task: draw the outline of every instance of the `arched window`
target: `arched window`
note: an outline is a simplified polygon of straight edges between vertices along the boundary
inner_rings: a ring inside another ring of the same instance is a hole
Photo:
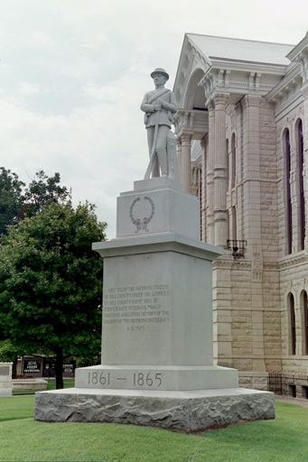
[[[304,250],[305,234],[305,208],[304,185],[304,178],[303,174],[304,160],[303,135],[303,129],[302,120],[298,119],[295,126],[296,128],[296,137],[297,151],[298,173],[298,214],[299,236],[299,241],[298,246],[299,250]]]
[[[236,175],[236,150],[235,133],[232,134],[231,143],[231,163],[232,161],[231,170],[231,185],[232,189],[235,185]]]
[[[286,247],[287,254],[292,254],[292,241],[293,237],[292,232],[292,214],[291,191],[290,179],[291,167],[291,160],[290,143],[290,139],[289,130],[286,128],[283,133],[283,142],[285,165],[285,193],[286,215]]]
[[[303,349],[303,355],[308,355],[308,300],[307,293],[304,289],[301,293],[300,300],[302,316],[302,329]]]
[[[295,355],[296,353],[296,329],[295,312],[294,297],[292,293],[288,293],[288,300],[289,330],[289,340],[290,338],[289,346],[289,351],[291,355]]]

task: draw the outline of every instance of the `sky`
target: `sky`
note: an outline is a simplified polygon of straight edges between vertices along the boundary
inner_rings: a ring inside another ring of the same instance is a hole
[[[22,180],[29,182],[38,170],[44,169],[47,174],[60,173],[64,185],[71,187],[75,204],[88,200],[96,205],[99,219],[108,222],[108,238],[115,237],[116,199],[120,192],[133,189],[133,180],[143,179],[148,159],[146,137],[140,105],[144,93],[152,89],[151,71],[157,67],[163,67],[171,74],[168,86],[172,88],[185,31],[196,33],[296,44],[302,39],[308,29],[308,0],[168,0],[0,0],[0,165],[17,173]]]

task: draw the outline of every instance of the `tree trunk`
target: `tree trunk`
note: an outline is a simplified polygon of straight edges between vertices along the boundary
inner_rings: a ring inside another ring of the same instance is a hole
[[[63,352],[62,348],[59,348],[55,351],[56,355],[55,369],[56,383],[56,389],[60,389],[64,388],[63,379]]]

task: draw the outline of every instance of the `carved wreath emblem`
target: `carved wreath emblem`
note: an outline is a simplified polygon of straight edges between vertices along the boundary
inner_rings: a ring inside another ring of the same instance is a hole
[[[136,227],[135,233],[142,231],[148,232],[149,231],[148,226],[154,215],[155,209],[154,203],[152,199],[148,196],[144,196],[142,201],[145,201],[149,203],[150,207],[150,212],[148,216],[140,217],[135,215],[134,210],[136,205],[140,200],[141,202],[141,197],[139,197],[135,198],[130,207],[130,210],[129,215],[132,222]]]

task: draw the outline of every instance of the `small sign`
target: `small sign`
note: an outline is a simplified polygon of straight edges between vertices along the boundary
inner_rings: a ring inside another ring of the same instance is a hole
[[[63,364],[63,375],[66,377],[74,377],[75,363],[67,363]]]
[[[41,362],[36,360],[32,360],[24,360],[23,365],[23,373],[26,374],[38,374],[41,372],[40,365],[41,367]]]

